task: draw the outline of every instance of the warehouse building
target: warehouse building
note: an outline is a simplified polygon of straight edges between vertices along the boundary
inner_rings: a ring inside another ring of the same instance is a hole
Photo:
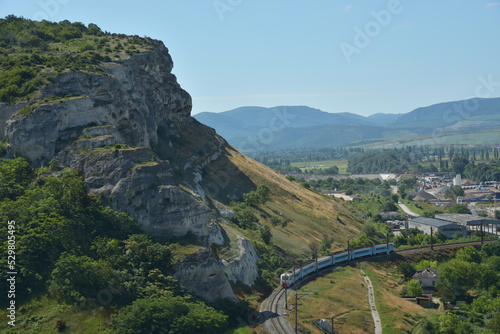
[[[416,228],[420,230],[426,234],[431,234],[431,228],[434,235],[438,230],[445,234],[448,238],[452,238],[455,233],[459,232],[463,234],[463,236],[467,236],[467,230],[466,226],[461,225],[450,222],[445,221],[431,218],[420,217],[411,219],[408,223],[408,228]]]
[[[496,219],[488,218],[484,217],[474,216],[470,214],[462,214],[453,213],[449,214],[436,214],[435,217],[437,219],[458,224],[466,227],[468,233],[475,231],[479,231],[482,225],[483,231],[490,234],[497,234],[497,229],[500,224],[500,220]]]

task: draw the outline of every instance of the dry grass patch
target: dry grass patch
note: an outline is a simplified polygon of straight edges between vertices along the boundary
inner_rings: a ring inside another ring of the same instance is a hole
[[[334,328],[337,333],[373,333],[373,323],[367,297],[367,289],[363,279],[359,271],[355,268],[350,267],[346,267],[337,270],[323,277],[319,277],[309,283],[301,288],[298,293],[299,299],[299,310],[298,317],[300,326],[308,329],[313,333],[323,333],[312,323],[318,319],[327,319],[330,321],[334,317]],[[295,294],[294,292],[289,295],[289,310],[294,307],[290,304],[295,302]],[[290,321],[293,321],[295,314],[293,309],[289,317]]]
[[[262,224],[268,225],[272,228],[273,238],[276,245],[295,255],[302,255],[308,251],[307,244],[312,240],[320,240],[325,236],[332,236],[334,239],[332,251],[339,250],[346,246],[346,240],[354,238],[358,233],[361,223],[351,218],[353,214],[345,208],[343,204],[307,189],[296,183],[288,180],[282,175],[263,165],[233,150],[228,150],[228,158],[256,185],[265,184],[271,189],[271,201],[260,208],[268,217],[275,216],[290,219],[289,224],[284,228],[271,226],[269,219],[259,219]]]
[[[361,264],[361,266],[365,272],[370,278],[374,287],[375,295],[375,300],[381,319],[384,334],[387,333],[395,333],[399,334],[405,331],[410,331],[424,318],[436,312],[434,309],[426,309],[412,302],[406,300],[400,297],[399,293],[403,286],[399,282],[401,275],[397,274],[396,269],[396,265],[392,262],[372,262],[368,261]]]

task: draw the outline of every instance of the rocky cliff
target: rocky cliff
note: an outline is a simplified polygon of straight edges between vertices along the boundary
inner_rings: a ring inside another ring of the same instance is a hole
[[[257,275],[257,256],[250,242],[242,239],[238,241],[238,257],[228,262],[220,260],[211,249],[212,244],[225,244],[222,228],[205,202],[206,188],[214,174],[209,170],[218,170],[221,164],[233,171],[238,169],[225,158],[225,152],[232,148],[212,130],[198,123],[190,116],[191,98],[179,85],[171,72],[173,64],[167,49],[162,44],[155,50],[134,55],[122,62],[109,62],[99,64],[105,73],[66,72],[57,76],[41,90],[39,99],[10,106],[0,103],[0,138],[8,142],[7,153],[8,158],[24,157],[37,167],[55,165],[80,169],[91,192],[102,194],[104,199],[115,210],[127,212],[136,219],[145,233],[158,236],[176,236],[195,235],[203,248],[193,256],[177,265],[174,276],[185,286],[209,301],[221,297],[235,298],[228,279],[252,285]],[[252,185],[250,181],[242,177],[232,187],[226,187],[224,195],[231,197]]]

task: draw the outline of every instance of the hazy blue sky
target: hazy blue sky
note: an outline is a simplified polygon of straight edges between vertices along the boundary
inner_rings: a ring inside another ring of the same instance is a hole
[[[350,112],[365,115],[381,112],[390,113],[404,113],[421,106],[478,96],[500,97],[500,0],[371,0],[347,1],[325,0],[304,1],[292,0],[191,0],[135,1],[20,0],[12,1],[0,0],[0,16],[11,14],[27,18],[77,21],[96,24],[106,31],[147,36],[162,40],[169,49],[174,61],[174,72],[179,82],[193,97],[193,114],[204,111],[225,111],[241,106],[307,105],[330,112]]]

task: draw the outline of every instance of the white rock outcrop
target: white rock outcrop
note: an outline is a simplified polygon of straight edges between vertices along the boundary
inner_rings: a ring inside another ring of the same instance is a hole
[[[209,248],[214,244],[224,244],[222,230],[210,208],[204,203],[202,194],[188,190],[202,187],[192,178],[193,172],[203,173],[203,169],[218,160],[227,143],[211,129],[195,123],[190,115],[192,98],[180,87],[171,71],[173,64],[167,49],[161,44],[157,49],[135,55],[120,63],[102,63],[101,67],[107,75],[79,72],[66,72],[54,78],[41,92],[40,97],[62,97],[45,104],[33,104],[34,110],[26,116],[19,112],[27,103],[21,103],[11,106],[0,104],[0,139],[8,141],[7,154],[9,158],[23,157],[37,168],[57,160],[60,166],[80,169],[91,192],[102,194],[107,203],[116,210],[126,212],[136,219],[144,232],[159,236],[176,236],[195,235],[204,247],[197,255],[177,265],[174,275],[184,286],[208,300],[224,297],[235,299],[228,279],[250,285],[254,283],[257,273],[257,257],[250,241],[239,239],[240,257],[224,264]],[[203,130],[207,142],[192,152],[185,152],[199,128]],[[196,185],[191,187],[180,187],[179,182]]]

